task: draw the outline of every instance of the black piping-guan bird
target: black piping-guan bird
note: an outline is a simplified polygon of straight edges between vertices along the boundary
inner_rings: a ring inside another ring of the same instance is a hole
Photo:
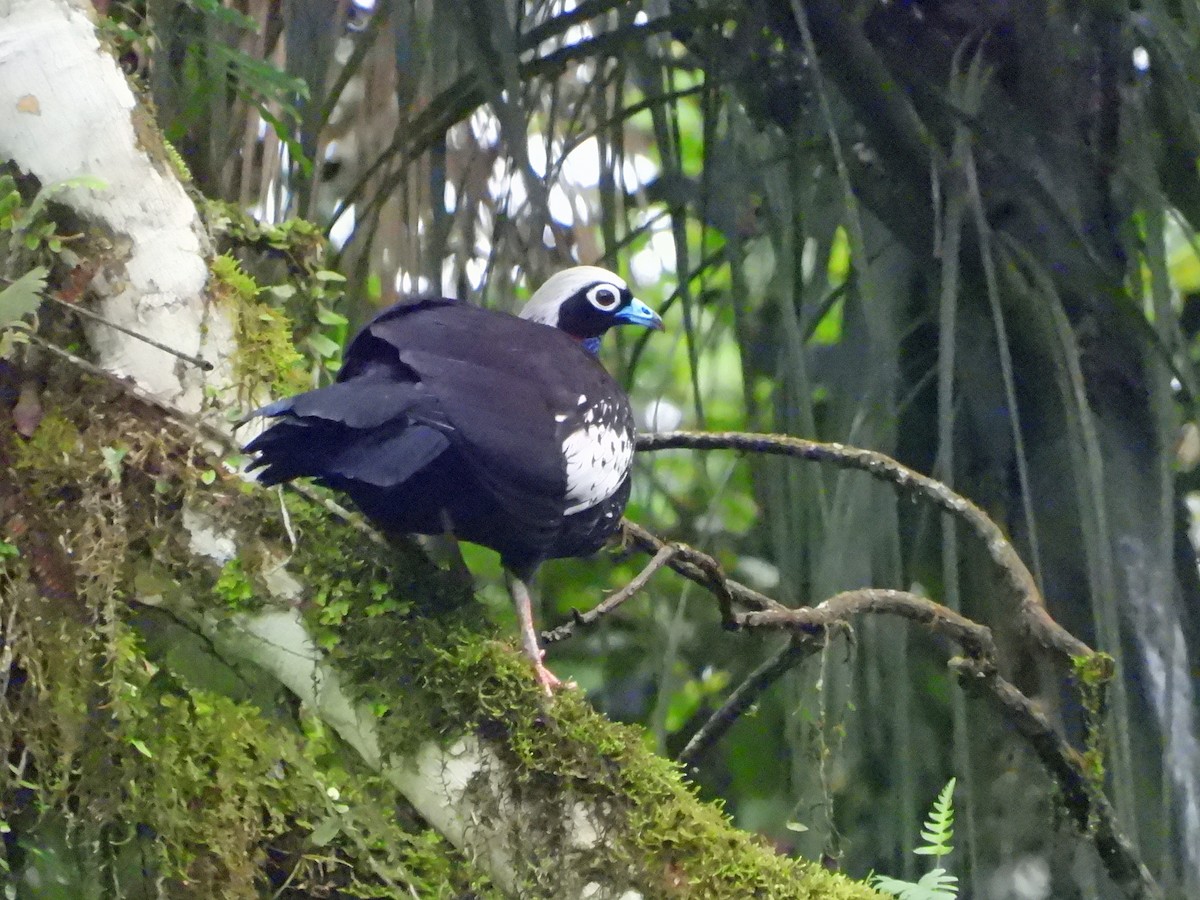
[[[438,297],[399,303],[380,313],[349,342],[335,384],[269,404],[252,414],[274,422],[248,445],[260,483],[271,485],[305,476],[347,494],[371,521],[387,533],[448,534],[496,550],[508,574],[526,652],[547,692],[560,682],[544,667],[532,619],[528,581],[543,560],[594,554],[617,529],[629,495],[635,428],[628,398],[595,357],[602,336],[610,327],[628,323],[661,330],[661,318],[635,297],[621,277],[598,267],[578,266],[553,275],[516,316]]]

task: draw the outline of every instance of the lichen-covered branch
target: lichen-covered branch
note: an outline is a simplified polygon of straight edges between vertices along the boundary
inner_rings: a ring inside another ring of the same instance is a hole
[[[1020,556],[996,523],[972,502],[953,491],[943,483],[915,471],[879,452],[835,443],[824,443],[786,435],[752,434],[739,432],[707,433],[677,431],[638,436],[638,450],[649,452],[678,448],[709,450],[722,449],[792,457],[825,463],[840,468],[860,470],[903,491],[916,494],[964,523],[981,542],[1016,601],[1022,624],[1036,641],[1057,653],[1069,663],[1076,658],[1094,655],[1089,647],[1064,629],[1050,617],[1035,580]]]

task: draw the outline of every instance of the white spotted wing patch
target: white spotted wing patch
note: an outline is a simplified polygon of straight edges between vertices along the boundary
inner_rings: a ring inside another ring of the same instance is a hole
[[[604,424],[588,424],[568,435],[563,442],[562,448],[566,469],[567,490],[565,514],[569,515],[589,508],[609,498],[623,482],[631,466],[633,455],[632,435],[628,430],[615,428]]]

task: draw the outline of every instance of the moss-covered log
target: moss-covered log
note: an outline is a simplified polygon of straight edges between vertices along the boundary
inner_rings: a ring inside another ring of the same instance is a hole
[[[530,896],[868,897],[873,893],[823,869],[779,856],[693,796],[672,764],[648,752],[638,731],[603,720],[576,691],[543,699],[522,657],[484,625],[471,598],[413,547],[382,547],[304,498],[260,490],[203,456],[159,414],[102,383],[89,380],[45,396],[48,414],[28,441],[7,428],[3,496],[6,539],[3,599],[9,689],[1,715],[6,749],[21,775],[3,786],[12,866],[27,877],[39,863],[31,853],[54,841],[70,854],[72,878],[102,875],[130,895],[138,878],[165,879],[200,896],[243,894],[289,879],[299,896],[346,882],[386,893],[408,884],[422,897],[486,893],[496,880],[508,891]],[[304,700],[298,707],[278,689],[281,680]],[[442,826],[459,848],[429,830],[427,820]]]

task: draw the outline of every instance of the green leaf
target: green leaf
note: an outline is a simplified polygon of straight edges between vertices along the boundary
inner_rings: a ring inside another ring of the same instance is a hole
[[[144,756],[148,758],[153,758],[153,754],[142,740],[132,737],[127,739],[131,746]]]
[[[329,270],[319,270],[313,275],[317,280],[329,282],[344,282],[347,280],[345,276],[335,271]]]
[[[928,843],[914,850],[915,854],[941,857],[949,854],[954,849],[950,842],[953,836],[953,824],[954,816],[952,799],[956,778],[951,778],[939,795],[920,835]]]
[[[348,324],[348,319],[344,316],[329,309],[322,305],[317,305],[316,318],[321,324],[333,326],[340,326]]]
[[[309,336],[306,341],[310,348],[321,357],[326,358],[332,357],[341,351],[340,345],[324,335],[318,333],[314,333]]]
[[[958,897],[957,877],[947,873],[946,869],[938,867],[924,874],[918,882],[914,883],[878,875],[873,876],[870,883],[878,889],[891,894],[903,900],[954,900]],[[928,844],[917,848],[913,852],[920,855],[945,856],[954,849],[949,843],[953,834],[953,795],[956,779],[951,778],[936,799],[920,835]]]
[[[0,219],[13,215],[20,206],[21,202],[21,197],[18,191],[14,189],[5,194],[0,197]]]
[[[337,836],[341,829],[341,823],[339,819],[331,816],[323,820],[312,832],[310,836],[310,841],[313,846],[318,847],[324,846]]]
[[[41,303],[41,295],[46,285],[47,268],[39,266],[27,272],[0,292],[0,326],[8,325],[35,311]]]
[[[36,195],[30,205],[26,214],[26,218],[31,221],[37,217],[47,202],[55,195],[74,188],[84,188],[99,191],[108,188],[108,182],[98,177],[90,175],[79,175],[46,185]]]

